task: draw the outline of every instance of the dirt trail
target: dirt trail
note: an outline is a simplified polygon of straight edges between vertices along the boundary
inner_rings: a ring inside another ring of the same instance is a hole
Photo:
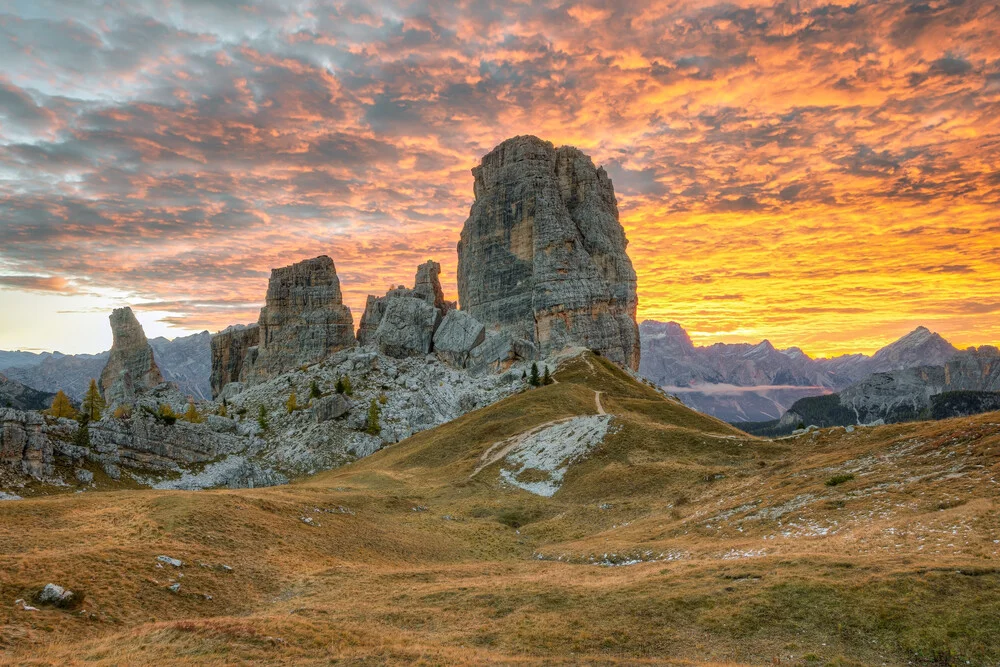
[[[602,405],[600,396],[601,398],[602,391],[595,391],[595,402],[597,411],[599,415],[605,415],[607,414]]]

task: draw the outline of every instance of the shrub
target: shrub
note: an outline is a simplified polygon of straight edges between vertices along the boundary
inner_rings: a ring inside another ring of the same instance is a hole
[[[839,474],[841,475],[836,475],[826,480],[825,485],[831,487],[839,485],[850,481],[855,478],[853,474]]]
[[[190,423],[202,423],[204,420],[194,403],[193,400],[189,400],[188,406],[184,415],[184,419]]]
[[[288,414],[292,414],[294,412],[298,409],[296,392],[293,389],[290,394],[288,399],[286,403],[286,407]]]
[[[177,416],[170,405],[162,402],[159,406],[158,416],[160,421],[168,425],[173,425],[177,420]]]
[[[262,405],[259,406],[257,421],[261,431],[265,432],[269,429],[269,425],[266,408]]]
[[[310,399],[317,399],[322,397],[322,393],[318,385],[317,380],[313,379],[310,385]]]
[[[129,405],[123,405],[118,406],[115,410],[113,414],[114,418],[120,420],[126,420],[131,418],[132,414],[132,407]]]

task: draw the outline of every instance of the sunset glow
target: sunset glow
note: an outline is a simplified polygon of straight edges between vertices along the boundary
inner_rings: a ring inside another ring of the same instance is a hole
[[[777,347],[798,345],[811,355],[870,352],[922,324],[959,346],[1000,342],[1000,8],[990,1],[878,1],[570,3],[468,2],[330,3],[316,1],[142,0],[115,3],[15,0],[0,11],[0,347],[95,352],[111,343],[106,316],[111,307],[130,302],[151,335],[175,335],[256,320],[271,268],[323,254],[332,256],[357,324],[367,295],[412,282],[416,266],[427,259],[440,261],[448,298],[455,298],[456,244],[472,200],[472,168],[496,143],[525,133],[582,149],[612,176],[639,281],[639,317],[681,322],[697,343],[771,340]]]

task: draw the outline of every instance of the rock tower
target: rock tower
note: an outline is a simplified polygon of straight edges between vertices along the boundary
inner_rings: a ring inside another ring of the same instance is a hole
[[[591,159],[574,147],[555,148],[552,144],[532,136],[520,136],[505,141],[488,153],[473,171],[475,199],[458,244],[458,283],[460,307],[495,332],[502,332],[535,348],[540,357],[568,346],[585,346],[633,369],[638,369],[640,351],[636,312],[636,275],[626,251],[627,241],[619,217],[613,186],[604,169],[595,167]]]

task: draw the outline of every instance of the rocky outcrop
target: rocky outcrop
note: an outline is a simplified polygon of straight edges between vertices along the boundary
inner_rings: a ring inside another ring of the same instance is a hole
[[[472,351],[485,342],[485,326],[465,311],[453,310],[444,317],[433,337],[433,344],[434,350],[438,357],[447,363],[457,368],[466,368],[469,364]]]
[[[313,405],[313,412],[316,419],[317,423],[321,423],[340,418],[349,412],[351,405],[350,401],[342,394],[334,394],[318,399]]]
[[[101,374],[100,385],[105,398],[109,404],[132,403],[138,393],[151,389],[165,381],[154,359],[154,354],[141,326],[130,307],[113,310],[110,319],[113,337],[113,342],[108,361]]]
[[[213,338],[212,357],[212,391],[217,397],[225,385],[238,380],[250,384],[260,382],[300,366],[317,363],[333,353],[355,344],[353,319],[350,309],[343,304],[339,279],[332,258],[321,256],[272,271],[266,296],[266,304],[261,310],[257,329],[226,330]],[[250,345],[255,335],[257,340],[255,345]]]
[[[1000,351],[996,346],[984,345],[978,348],[972,347],[957,353],[944,364],[945,384],[948,391],[956,391],[960,390],[973,391],[1000,392]]]
[[[441,312],[430,303],[419,298],[406,296],[390,298],[386,302],[385,311],[372,338],[382,353],[397,358],[430,354],[432,348],[434,334],[441,320]]]
[[[209,423],[190,423],[179,421],[169,425],[140,412],[128,419],[105,419],[89,425],[89,446],[83,447],[71,444],[63,444],[57,448],[57,452],[74,460],[88,460],[104,465],[122,466],[133,469],[163,471],[176,470],[178,466],[203,463],[246,450],[249,440],[234,433],[216,432]]]
[[[626,251],[627,241],[619,219],[612,183],[603,168],[596,168],[590,158],[571,146],[556,149],[552,144],[528,135],[507,140],[490,152],[473,171],[475,199],[459,241],[458,289],[461,308],[485,324],[488,330],[507,333],[513,340],[526,340],[543,356],[569,346],[585,346],[633,369],[638,368],[640,356],[638,329],[636,323],[636,275]]]
[[[357,336],[359,342],[363,345],[377,343],[376,334],[392,299],[411,298],[420,300],[428,304],[442,317],[455,308],[457,304],[445,300],[440,282],[440,263],[429,260],[418,267],[413,289],[401,285],[391,289],[382,297],[369,295],[360,323]]]
[[[38,412],[26,412],[0,407],[0,463],[17,473],[39,478],[51,475],[54,469],[54,454],[52,442],[45,432],[45,420]]]
[[[250,348],[255,348],[259,345],[260,329],[256,323],[248,326],[240,325],[234,325],[212,336],[210,346],[211,361],[210,376],[211,393],[213,399],[218,397],[226,385],[232,382],[240,382],[243,375],[243,370]]]
[[[264,306],[259,317],[260,335],[258,354],[248,375],[248,379],[260,379],[272,377],[299,366],[318,362],[337,351],[354,345],[354,326],[350,309],[343,304],[339,279],[332,259],[325,255],[272,271]]]

